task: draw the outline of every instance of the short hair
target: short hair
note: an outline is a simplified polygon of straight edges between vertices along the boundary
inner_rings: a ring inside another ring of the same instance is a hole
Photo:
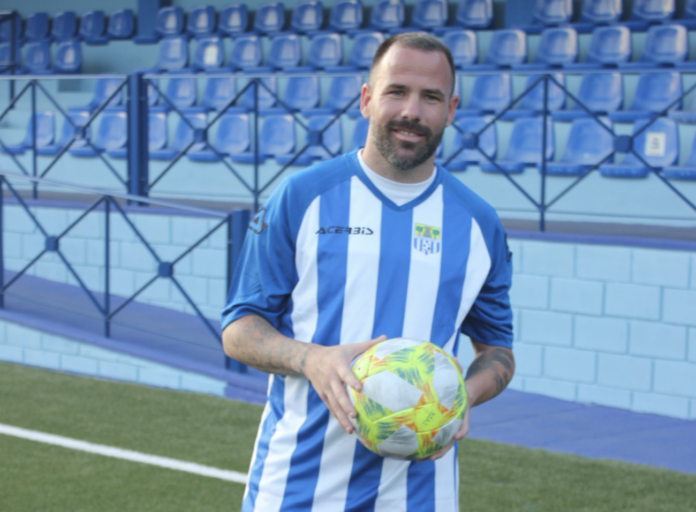
[[[435,37],[424,32],[407,32],[395,34],[384,40],[377,49],[374,55],[370,69],[368,80],[371,82],[373,73],[389,49],[396,44],[409,48],[427,52],[438,52],[443,54],[446,58],[449,64],[451,72],[452,84],[450,95],[454,94],[454,88],[456,79],[455,72],[455,67],[452,55],[448,47]]]

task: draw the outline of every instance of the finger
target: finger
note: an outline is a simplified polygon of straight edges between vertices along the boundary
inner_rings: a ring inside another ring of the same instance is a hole
[[[329,394],[325,402],[330,411],[334,417],[345,431],[350,434],[353,430],[353,427],[348,416],[341,407],[332,394]]]

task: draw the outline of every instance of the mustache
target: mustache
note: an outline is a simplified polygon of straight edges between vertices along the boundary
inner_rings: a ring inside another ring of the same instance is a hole
[[[392,120],[387,123],[387,128],[390,130],[402,130],[411,132],[420,135],[429,137],[432,136],[432,131],[426,126],[422,125],[416,121],[402,121]]]

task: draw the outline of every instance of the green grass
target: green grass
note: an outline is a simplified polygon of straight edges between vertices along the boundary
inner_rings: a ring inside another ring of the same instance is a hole
[[[0,423],[242,472],[247,470],[261,407],[213,397],[53,373],[37,369],[0,363]],[[551,512],[618,512],[693,512],[696,508],[696,476],[649,467],[576,457],[469,439],[463,441],[460,451],[462,510],[466,512],[526,511]],[[4,512],[46,511],[57,512],[100,511],[203,511],[238,510],[244,488],[240,484],[80,452],[0,435],[0,509]]]

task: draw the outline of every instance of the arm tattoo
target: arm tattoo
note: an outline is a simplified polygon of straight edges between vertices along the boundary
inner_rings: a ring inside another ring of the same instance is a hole
[[[466,379],[470,378],[487,371],[493,372],[494,389],[492,395],[485,398],[485,400],[492,398],[502,392],[509,383],[512,378],[514,371],[514,360],[510,350],[499,347],[493,347],[478,355],[471,364],[466,373]]]

